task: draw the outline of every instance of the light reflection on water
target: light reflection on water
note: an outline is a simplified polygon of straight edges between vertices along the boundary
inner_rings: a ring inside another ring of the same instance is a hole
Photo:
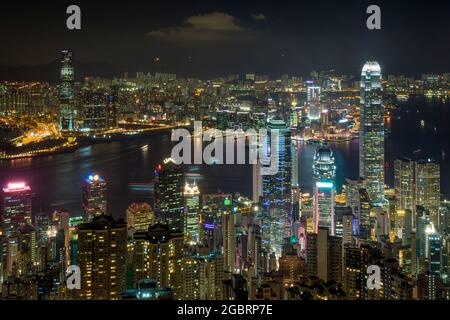
[[[36,194],[33,205],[35,212],[49,212],[56,207],[69,209],[72,214],[81,214],[81,181],[90,172],[95,171],[102,175],[109,183],[108,199],[110,212],[117,217],[123,216],[126,208],[132,201],[151,201],[151,190],[148,186],[154,176],[154,170],[157,164],[170,155],[171,149],[170,136],[167,134],[132,140],[127,140],[85,147],[71,153],[9,161],[0,161],[0,183],[3,184],[12,179],[22,179],[28,182]],[[393,185],[393,159],[402,156],[413,156],[413,151],[419,149],[423,150],[416,157],[433,157],[441,160],[441,191],[449,198],[450,192],[450,133],[450,109],[449,104],[430,107],[422,101],[408,104],[408,108],[420,110],[420,112],[400,112],[401,120],[394,116],[390,122],[392,134],[387,137],[385,143],[386,160],[389,164],[386,174],[386,183]],[[249,165],[186,165],[185,170],[191,180],[196,180],[202,193],[213,193],[219,190],[226,192],[239,192],[244,195],[251,196],[252,185],[251,180],[251,169]],[[358,139],[347,142],[330,144],[335,156],[337,168],[337,186],[339,191],[346,176],[356,177],[358,173]],[[310,192],[312,183],[312,161],[316,146],[312,145],[300,144],[299,153],[299,182],[302,189]],[[134,183],[142,184],[138,191],[129,186]],[[421,130],[420,119],[425,119],[426,123],[425,130]],[[142,150],[143,145],[148,145],[148,150]],[[437,130],[426,130],[435,126]]]

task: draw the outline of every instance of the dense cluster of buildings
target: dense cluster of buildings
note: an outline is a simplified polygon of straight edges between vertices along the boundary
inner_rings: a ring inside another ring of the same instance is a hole
[[[246,197],[239,194],[204,194],[198,184],[187,177],[182,167],[169,158],[155,168],[154,203],[132,203],[125,213],[126,219],[116,219],[109,214],[107,196],[108,182],[96,173],[89,174],[82,184],[82,215],[57,210],[50,216],[34,216],[32,210],[32,189],[24,182],[13,182],[4,187],[0,199],[1,258],[0,263],[1,297],[7,299],[239,299],[265,300],[280,299],[298,300],[321,299],[449,299],[450,202],[443,201],[440,190],[440,165],[432,159],[416,160],[405,158],[395,160],[395,187],[390,189],[384,182],[384,137],[385,100],[394,78],[384,81],[379,63],[367,61],[357,82],[333,72],[313,73],[310,81],[284,75],[281,80],[270,81],[268,77],[247,74],[243,80],[236,76],[204,82],[193,79],[176,79],[175,75],[138,73],[135,79],[86,79],[81,89],[76,91],[71,51],[63,51],[58,114],[62,131],[97,130],[116,127],[121,120],[182,122],[200,120],[218,129],[241,128],[265,128],[269,145],[272,131],[278,131],[277,147],[267,152],[277,152],[276,174],[263,174],[266,162],[255,164],[253,170],[253,194]],[[299,188],[297,140],[318,135],[336,138],[343,132],[359,135],[359,177],[346,178],[342,194],[337,194],[335,154],[328,146],[318,144],[313,163],[312,195]],[[69,290],[65,284],[66,270],[71,264],[80,267],[81,288]],[[368,266],[377,265],[381,271],[381,289],[371,289],[367,286]],[[432,74],[422,80],[429,90],[440,90],[443,81],[448,88],[448,75],[441,75],[428,87]],[[416,90],[419,82],[413,81],[410,90]]]

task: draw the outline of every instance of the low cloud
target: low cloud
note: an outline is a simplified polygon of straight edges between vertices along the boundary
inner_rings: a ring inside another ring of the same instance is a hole
[[[260,13],[261,14],[251,14],[251,16],[254,20],[258,20],[261,21],[266,20],[266,16],[264,14]]]
[[[163,39],[169,41],[209,41],[220,40],[245,31],[246,29],[238,25],[235,17],[226,13],[218,12],[213,12],[207,14],[190,16],[184,21],[182,26],[150,31],[147,35],[153,38]]]

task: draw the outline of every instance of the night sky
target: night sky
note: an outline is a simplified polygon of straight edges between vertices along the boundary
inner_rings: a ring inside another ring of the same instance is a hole
[[[284,73],[292,75],[307,75],[312,69],[321,70],[333,68],[343,74],[358,74],[364,61],[371,59],[379,61],[385,73],[415,75],[425,72],[450,72],[450,1],[441,0],[415,1],[320,1],[316,0],[306,1],[142,1],[52,1],[19,1],[3,3],[0,13],[0,80],[9,77],[39,77],[35,68],[56,65],[61,48],[72,48],[78,63],[84,66],[78,76],[90,75],[113,76],[128,70],[133,75],[135,71],[149,71],[174,72],[182,76],[210,77],[238,73],[243,74],[249,72],[279,76]],[[66,27],[66,7],[71,4],[80,5],[82,13],[82,30],[69,31]],[[366,25],[366,9],[371,3],[381,6],[382,30],[367,30]],[[154,62],[155,57],[161,58],[159,63]]]

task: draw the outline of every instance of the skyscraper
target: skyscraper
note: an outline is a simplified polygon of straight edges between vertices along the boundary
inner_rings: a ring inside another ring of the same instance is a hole
[[[364,64],[361,75],[360,102],[360,114],[361,120],[359,146],[359,168],[360,176],[366,179],[367,190],[373,204],[379,206],[383,204],[384,200],[384,107],[382,103],[381,68],[377,62],[369,61]]]
[[[32,194],[31,189],[25,182],[12,182],[7,184],[3,189],[1,205],[0,226],[3,233],[7,237],[13,233],[17,227],[31,222],[32,214]]]
[[[131,251],[131,264],[134,271],[134,278],[135,282],[146,278],[155,279],[159,287],[170,287],[173,291],[175,297],[180,297],[182,288],[182,279],[181,270],[183,254],[183,233],[174,230],[170,230],[166,224],[157,223],[149,227],[147,231],[135,233],[130,247]]]
[[[154,212],[152,208],[149,203],[144,202],[139,203],[133,203],[126,209],[127,226],[129,230],[132,229],[136,232],[147,231],[150,225],[155,224],[156,220]]]
[[[415,172],[416,176],[415,180],[416,184],[416,204],[424,207],[429,211],[431,220],[435,226],[440,226],[439,219],[440,193],[440,166],[437,161],[430,159],[420,160],[416,162],[416,167]]]
[[[82,121],[82,128],[85,130],[99,130],[117,127],[117,118],[118,116],[117,109],[118,90],[115,86],[111,89],[84,87],[80,93],[81,115],[79,120]]]
[[[314,183],[313,187],[314,193],[313,201],[314,211],[314,226],[316,234],[320,226],[321,227],[328,228],[331,236],[335,234],[334,212],[335,202],[335,170],[336,170],[333,153],[330,148],[318,148],[315,154],[313,168],[313,175]]]
[[[84,223],[78,226],[78,260],[81,273],[81,298],[92,300],[113,300],[118,299],[126,287],[126,266],[127,244],[127,232],[126,223],[122,220],[115,221],[111,216],[101,215],[93,218],[92,222]]]
[[[60,126],[62,130],[72,130],[76,129],[76,118],[77,112],[75,108],[75,94],[74,81],[73,52],[70,50],[62,50],[61,55],[60,85],[59,93],[60,109]]]
[[[83,182],[82,189],[82,198],[85,221],[91,221],[93,217],[98,215],[107,214],[107,184],[105,180],[97,174],[93,173],[87,176]]]
[[[442,253],[442,238],[440,234],[436,232],[433,224],[427,225],[426,234],[426,257],[429,263],[428,267],[428,271],[440,274],[442,270],[442,259],[441,261]]]
[[[155,210],[157,215],[157,219],[162,222],[167,223],[171,229],[183,230],[184,201],[183,196],[184,177],[182,167],[175,164],[174,160],[170,158],[163,160],[163,164],[158,165],[155,171]]]
[[[269,229],[269,234],[267,240],[267,232],[265,237],[271,252],[275,252],[277,257],[281,256],[284,238],[290,236],[291,220],[291,190],[292,174],[291,133],[284,121],[278,118],[274,118],[269,121],[267,146],[271,157],[275,155],[277,159],[271,166],[276,166],[276,174],[263,175],[263,201],[262,206],[265,223]],[[272,138],[278,137],[273,143],[275,147],[276,144],[275,150],[272,149]]]
[[[199,204],[200,192],[198,186],[194,183],[192,184],[186,183],[184,190],[184,199],[185,207],[184,220],[184,237],[186,243],[195,244],[199,242],[200,238],[200,202]]]
[[[321,88],[320,86],[316,86],[311,83],[307,86],[307,91],[308,113],[308,118],[311,120],[316,120],[320,119],[321,110],[320,105],[320,100]]]
[[[222,212],[222,226],[223,242],[224,264],[224,270],[229,272],[234,273],[236,266],[236,214],[230,211]]]
[[[411,159],[403,158],[399,158],[394,161],[394,177],[395,193],[397,201],[397,210],[415,210],[415,187],[414,183],[415,179],[414,174],[414,163]]]

